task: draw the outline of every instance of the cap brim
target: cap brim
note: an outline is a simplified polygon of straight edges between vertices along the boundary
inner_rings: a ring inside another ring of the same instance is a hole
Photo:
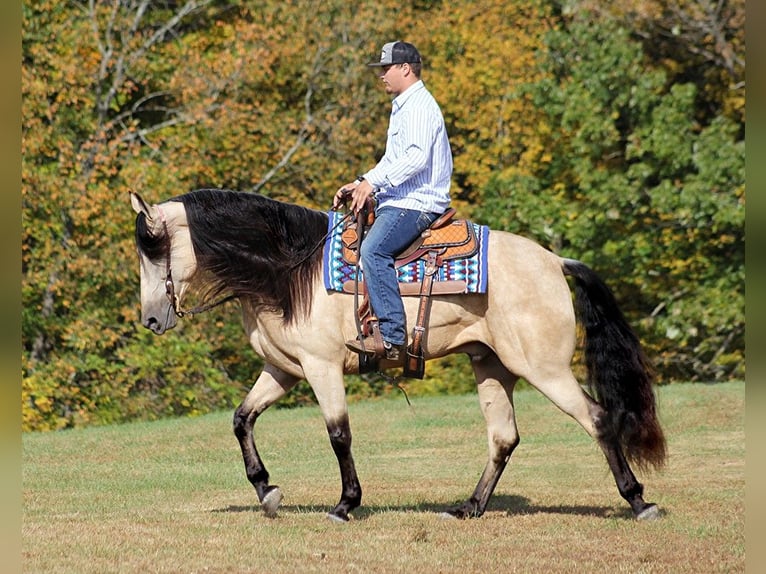
[[[372,62],[367,64],[368,67],[382,67],[391,64],[387,64],[379,62]]]

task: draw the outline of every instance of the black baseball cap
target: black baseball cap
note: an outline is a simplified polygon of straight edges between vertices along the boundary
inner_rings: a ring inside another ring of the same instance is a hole
[[[393,41],[385,44],[382,48],[379,61],[369,63],[368,66],[373,67],[379,67],[407,63],[421,63],[421,57],[417,49],[411,43],[399,41]]]

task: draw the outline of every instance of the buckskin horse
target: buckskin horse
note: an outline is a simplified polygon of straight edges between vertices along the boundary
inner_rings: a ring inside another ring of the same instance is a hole
[[[244,330],[255,352],[264,359],[264,369],[233,415],[233,430],[242,452],[246,474],[266,515],[275,516],[283,496],[279,487],[272,484],[254,441],[254,424],[260,415],[305,378],[316,396],[340,470],[342,494],[328,517],[344,523],[361,503],[362,491],[351,449],[352,443],[343,376],[360,370],[360,358],[343,344],[358,333],[353,295],[326,289],[322,279],[323,260],[320,246],[328,234],[329,213],[245,192],[203,188],[151,205],[131,191],[131,203],[136,214],[135,238],[140,264],[141,323],[159,336],[173,328],[185,313],[181,305],[190,288],[206,303],[223,297],[240,301]],[[508,232],[493,230],[488,233],[487,290],[480,294],[436,294],[432,296],[428,333],[422,348],[426,361],[455,353],[468,354],[475,376],[480,407],[486,422],[489,450],[487,464],[470,498],[443,513],[456,518],[481,517],[519,439],[512,396],[516,381],[521,377],[579,423],[601,448],[620,493],[638,520],[655,519],[661,515],[658,506],[643,500],[643,487],[629,466],[661,468],[666,456],[666,443],[658,418],[650,362],[606,284],[583,262],[558,256],[530,240]],[[582,323],[588,393],[579,384],[570,368],[577,341],[576,322]],[[418,310],[417,298],[403,297],[409,321]],[[574,299],[566,276],[574,278]],[[381,368],[391,368],[383,358]]]

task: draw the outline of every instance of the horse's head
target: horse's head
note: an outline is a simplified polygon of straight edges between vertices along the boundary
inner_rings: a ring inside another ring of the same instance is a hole
[[[148,205],[138,194],[131,192],[131,204],[137,214],[135,236],[140,266],[141,316],[142,325],[157,334],[162,334],[176,325],[178,309],[196,269],[196,262],[184,205],[179,201],[166,202],[160,205]]]

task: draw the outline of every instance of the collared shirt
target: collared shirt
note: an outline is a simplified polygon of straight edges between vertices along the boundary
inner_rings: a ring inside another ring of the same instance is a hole
[[[374,168],[365,174],[364,178],[377,190],[378,207],[391,206],[429,212],[441,213],[449,207],[450,199],[449,193],[453,164],[451,150],[442,113],[436,101],[420,79],[393,100],[387,137],[385,154]]]

